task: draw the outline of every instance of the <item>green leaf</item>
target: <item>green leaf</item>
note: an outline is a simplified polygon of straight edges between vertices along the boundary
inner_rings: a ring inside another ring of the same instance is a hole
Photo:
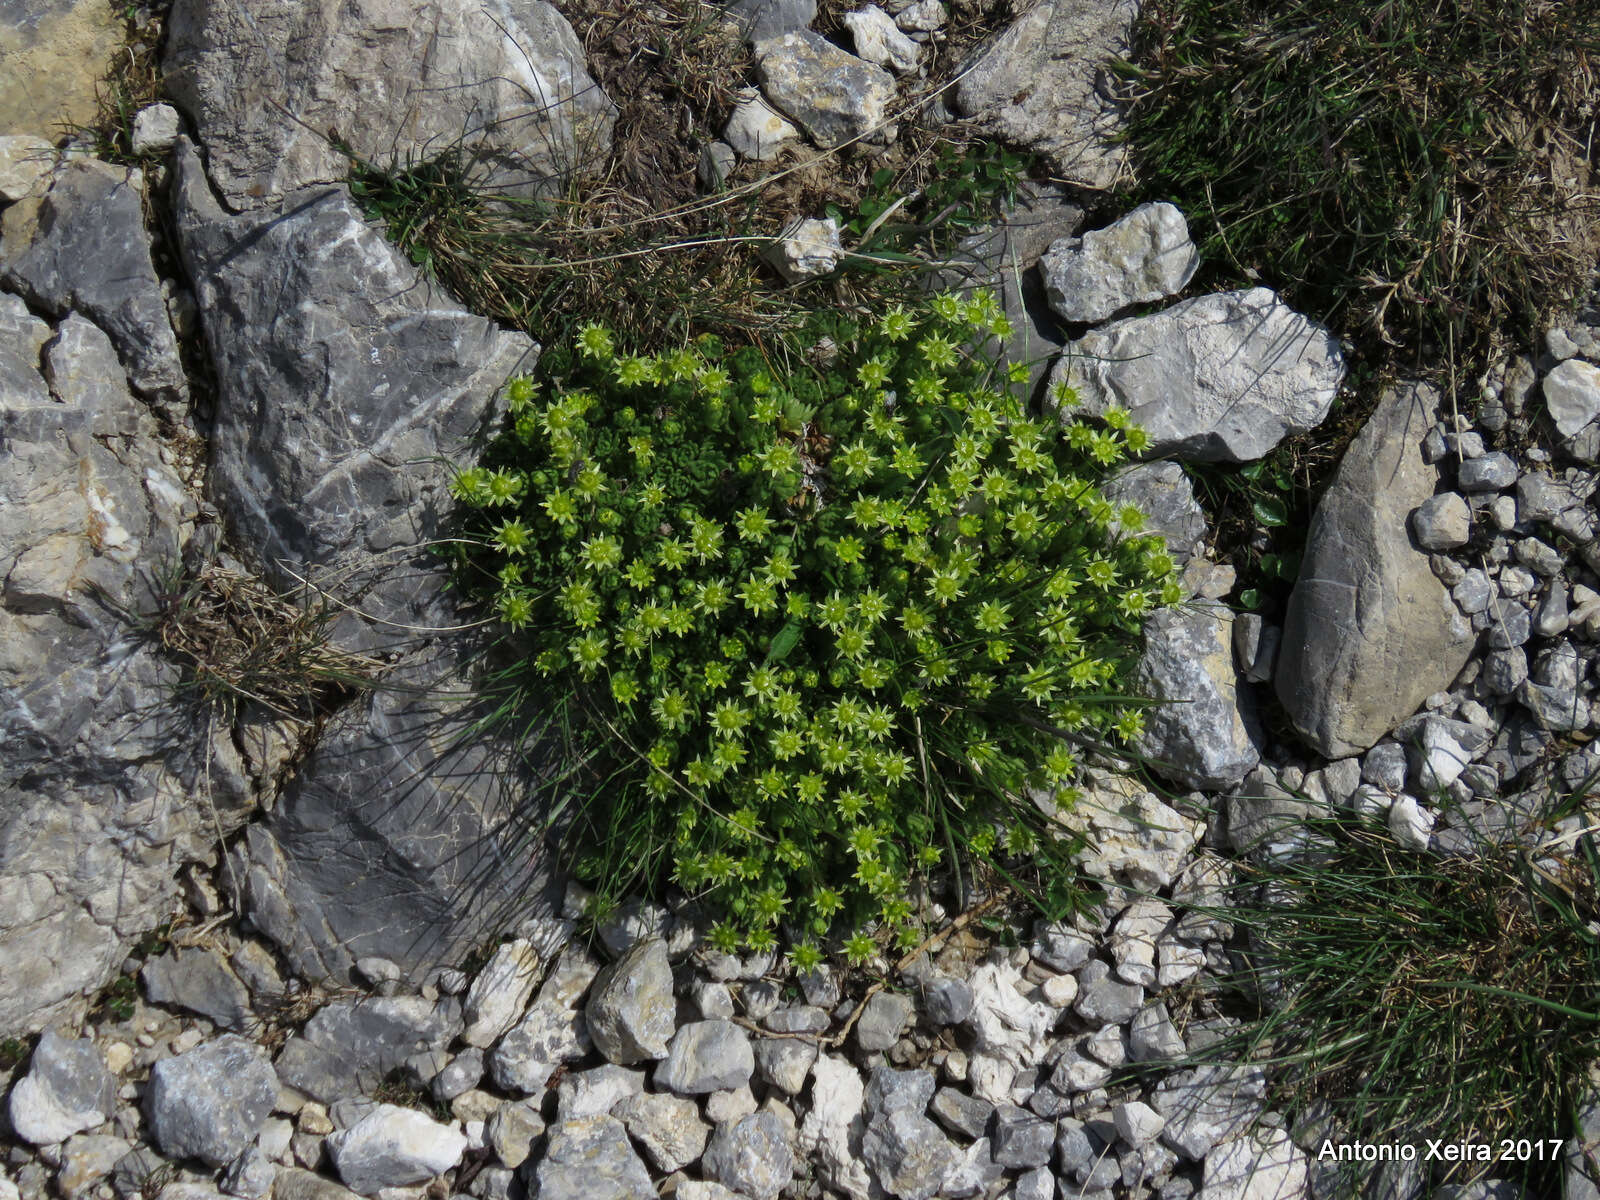
[[[1255,500],[1252,505],[1252,512],[1256,520],[1262,525],[1268,527],[1280,527],[1286,525],[1288,520],[1287,505],[1278,497],[1262,497]]]
[[[799,619],[791,619],[773,636],[765,662],[769,663],[780,662],[791,652],[798,643],[803,626]]]
[[[1260,607],[1261,597],[1258,589],[1250,588],[1240,592],[1239,602],[1241,607],[1248,610],[1254,610]]]

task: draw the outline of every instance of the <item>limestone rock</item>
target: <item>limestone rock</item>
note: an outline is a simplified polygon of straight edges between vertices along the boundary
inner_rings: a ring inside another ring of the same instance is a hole
[[[700,1168],[705,1175],[754,1200],[774,1200],[790,1181],[794,1172],[795,1161],[788,1134],[778,1117],[769,1112],[757,1112],[721,1126],[707,1145]]]
[[[1558,431],[1565,437],[1572,437],[1600,416],[1600,367],[1575,359],[1570,359],[1554,367],[1543,380],[1542,388],[1549,414]]]
[[[1331,333],[1284,305],[1268,288],[1200,296],[1155,314],[1112,322],[1067,345],[1051,374],[1050,385],[1067,384],[1076,391],[1083,411],[1097,415],[1113,404],[1126,408],[1151,437],[1150,457],[1170,456],[1193,461],[1249,462],[1264,456],[1287,435],[1313,429],[1326,417],[1344,373],[1343,358]]]
[[[90,126],[100,113],[98,97],[111,60],[123,40],[123,24],[116,9],[93,0],[28,0],[0,5],[0,134],[25,135],[55,129],[63,125]]]
[[[1171,461],[1136,463],[1119,471],[1102,484],[1100,489],[1105,499],[1119,506],[1130,504],[1138,508],[1146,518],[1144,531],[1160,534],[1174,559],[1181,565],[1190,559],[1196,546],[1206,535],[1205,515],[1196,500],[1192,483],[1179,464]]]
[[[1135,0],[1038,0],[976,54],[956,88],[955,105],[962,115],[976,119],[980,127],[1006,142],[1024,146],[1045,156],[1054,174],[1072,184],[1098,189],[1110,187],[1124,170],[1125,151],[1112,143],[1119,124],[1116,108],[1098,90],[1099,77],[1110,59],[1128,54],[1127,33],[1138,8]]]
[[[474,980],[466,995],[463,1012],[466,1023],[463,1039],[469,1046],[488,1047],[508,1029],[523,1012],[538,980],[539,956],[527,939],[517,938],[499,945],[486,965]]]
[[[1294,1145],[1286,1131],[1268,1129],[1259,1134],[1237,1138],[1215,1148],[1206,1155],[1202,1187],[1198,1200],[1266,1200],[1270,1198],[1305,1194],[1310,1185],[1310,1164],[1305,1154]]]
[[[54,326],[34,317],[19,297],[0,292],[0,745],[0,821],[8,845],[0,876],[0,1036],[35,1031],[75,1017],[112,974],[134,940],[170,915],[180,866],[215,845],[213,815],[193,800],[209,778],[214,816],[226,836],[238,827],[255,800],[228,730],[207,730],[205,713],[166,701],[177,680],[177,668],[152,646],[135,641],[130,621],[159,610],[155,568],[177,564],[198,508],[162,455],[155,418],[128,391],[126,375],[108,335],[75,312]],[[27,255],[26,246],[7,246],[13,260]]]
[[[115,1084],[93,1042],[87,1039],[67,1040],[48,1030],[38,1041],[27,1070],[12,1090],[8,1103],[12,1130],[23,1140],[40,1146],[62,1142],[76,1133],[99,1126],[111,1118],[116,1106]]]
[[[788,225],[764,256],[789,283],[824,275],[835,269],[842,251],[837,220],[797,219]]]
[[[583,1014],[542,996],[514,1028],[503,1037],[490,1056],[491,1073],[499,1087],[525,1093],[536,1093],[542,1089],[558,1065],[583,1058],[592,1046]]]
[[[278,1096],[278,1079],[261,1048],[242,1037],[230,1033],[177,1056],[161,1060],[153,1067],[143,1101],[150,1131],[163,1153],[173,1158],[197,1158],[214,1167],[225,1166],[254,1140]]]
[[[444,1126],[418,1111],[389,1104],[379,1104],[354,1124],[330,1136],[326,1143],[330,1157],[341,1179],[351,1190],[364,1195],[375,1195],[380,1189],[405,1186],[430,1180],[457,1165],[466,1147],[466,1138],[453,1128]]]
[[[247,989],[220,957],[208,949],[196,947],[176,950],[147,961],[140,973],[147,998],[157,1004],[175,1005],[208,1018],[220,1027],[242,1033],[253,1018]]]
[[[656,1192],[645,1167],[630,1144],[626,1130],[620,1121],[608,1115],[598,1115],[552,1125],[545,1154],[533,1172],[538,1197],[559,1197],[563,1200],[655,1200]]]
[[[798,128],[765,102],[757,88],[744,88],[739,91],[722,136],[730,147],[743,158],[766,161],[776,157],[785,145],[801,136]]]
[[[1201,600],[1188,608],[1160,610],[1145,625],[1145,646],[1134,675],[1133,693],[1165,701],[1144,711],[1145,730],[1136,743],[1139,753],[1150,758],[1152,769],[1191,788],[1218,789],[1237,783],[1259,760],[1262,734],[1250,690],[1240,686],[1232,650],[1232,613],[1224,604]]]
[[[40,137],[22,134],[0,136],[0,202],[9,203],[23,199],[42,186],[56,166],[58,154],[50,142]]]
[[[1428,695],[1448,687],[1466,661],[1474,642],[1471,630],[1430,568],[1427,555],[1412,545],[1406,531],[1406,515],[1433,494],[1437,473],[1422,461],[1419,443],[1437,416],[1438,393],[1424,384],[1408,384],[1389,391],[1350,448],[1313,516],[1299,578],[1289,602],[1275,683],[1279,699],[1306,742],[1327,758],[1340,758],[1365,750],[1402,719],[1414,713]]]
[[[613,1111],[658,1169],[667,1173],[680,1170],[699,1159],[704,1151],[711,1129],[700,1117],[698,1104],[693,1099],[663,1094],[641,1094],[622,1101]]]
[[[1125,880],[1141,890],[1156,891],[1168,885],[1183,867],[1204,826],[1180,814],[1127,776],[1090,774],[1089,785],[1074,808],[1057,816],[1066,829],[1086,831],[1089,843],[1080,865],[1085,872],[1104,881]],[[1065,966],[1052,962],[1060,970],[1072,970],[1082,963],[1082,958]]]
[[[948,1176],[960,1165],[961,1155],[940,1128],[926,1116],[903,1109],[896,1109],[878,1116],[869,1124],[862,1141],[862,1157],[883,1190],[900,1200],[932,1200],[942,1189]]]
[[[59,317],[74,309],[92,320],[111,337],[134,388],[144,394],[181,399],[187,395],[187,383],[178,355],[177,344],[154,267],[143,218],[144,179],[140,172],[85,158],[68,160],[51,178],[46,190],[8,207],[0,221],[0,281]]]
[[[863,1114],[865,1089],[859,1074],[845,1059],[821,1054],[813,1068],[812,1105],[798,1132],[798,1146],[814,1166],[820,1181],[854,1200],[869,1200],[871,1185],[862,1154],[862,1140],[866,1129]]]
[[[869,4],[860,9],[843,15],[842,22],[851,33],[857,56],[870,63],[903,74],[915,71],[920,55],[920,47],[900,30],[894,19],[875,5]]]
[[[350,0],[339,5],[292,0],[178,0],[168,19],[164,75],[168,94],[194,119],[215,184],[233,208],[270,204],[304,186],[343,180],[349,163],[325,131],[333,130],[355,155],[380,167],[407,166],[452,150],[464,155],[481,186],[530,194],[548,193],[577,167],[604,158],[617,109],[584,69],[584,49],[566,19],[545,0],[507,0],[490,14],[472,0],[437,0],[422,18],[411,0]]]
[[[389,1073],[405,1065],[414,1055],[443,1051],[457,1029],[438,1009],[420,996],[398,996],[334,1002],[323,1007],[305,1025],[300,1036],[288,1039],[275,1063],[281,1081],[325,1104],[374,1090]]]
[[[895,127],[883,124],[887,110],[897,91],[891,74],[840,49],[810,29],[798,29],[756,44],[757,74],[766,100],[798,125],[817,146],[830,150],[858,137],[885,143],[894,141]]]
[[[749,1037],[730,1021],[713,1020],[690,1023],[679,1027],[672,1038],[667,1057],[656,1069],[654,1079],[656,1085],[682,1095],[692,1095],[745,1086],[754,1072],[754,1057]]]
[[[1107,227],[1057,242],[1038,263],[1052,309],[1066,322],[1099,322],[1132,305],[1164,299],[1181,291],[1189,283],[1200,261],[1182,213],[1169,203],[1146,203]]]

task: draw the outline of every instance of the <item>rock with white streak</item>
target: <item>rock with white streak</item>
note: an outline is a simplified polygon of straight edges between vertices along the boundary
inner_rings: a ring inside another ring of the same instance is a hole
[[[498,1086],[512,1092],[533,1093],[542,1090],[557,1066],[580,1059],[590,1051],[592,1045],[583,1014],[557,1002],[541,997],[495,1047],[489,1057],[490,1072]]]
[[[654,1080],[656,1086],[683,1095],[696,1095],[746,1086],[754,1071],[754,1057],[749,1036],[731,1021],[711,1020],[691,1023],[679,1027],[671,1040],[667,1056],[655,1069]]]
[[[1112,322],[1067,345],[1051,374],[1050,384],[1071,387],[1083,412],[1097,416],[1113,405],[1126,409],[1151,438],[1149,457],[1172,457],[1192,461],[1251,462],[1265,455],[1286,436],[1315,429],[1327,415],[1345,372],[1337,342],[1327,330],[1290,309],[1268,288],[1201,296],[1152,315]]]
[[[763,255],[789,283],[824,275],[834,270],[843,251],[840,241],[838,222],[832,218],[822,220],[805,218],[792,221]]]
[[[143,1100],[149,1131],[164,1154],[173,1158],[196,1158],[219,1168],[233,1160],[255,1139],[278,1097],[278,1077],[260,1047],[240,1036],[229,1034],[153,1065]]]
[[[67,1040],[48,1030],[36,1045],[27,1073],[18,1081],[9,1098],[9,1114],[13,1132],[23,1140],[38,1145],[56,1144],[83,1130],[94,1128],[109,1120],[116,1108],[116,1085],[94,1043],[89,1039]]]
[[[329,1136],[325,1143],[336,1171],[347,1187],[360,1194],[370,1196],[385,1188],[402,1187],[429,1180],[456,1166],[467,1146],[466,1138],[459,1131],[444,1125],[415,1110],[388,1104],[378,1104],[356,1123]]]
[[[948,1177],[959,1168],[963,1157],[937,1124],[923,1115],[899,1109],[878,1116],[870,1123],[862,1139],[862,1157],[883,1190],[899,1200],[931,1200],[941,1192]]]
[[[867,1200],[871,1193],[871,1183],[862,1158],[862,1140],[865,1130],[865,1087],[858,1071],[843,1058],[824,1054],[817,1059],[812,1075],[812,1105],[797,1133],[797,1146],[813,1165],[821,1182],[855,1200]]]
[[[1088,875],[1109,882],[1126,882],[1139,889],[1153,892],[1170,885],[1186,862],[1203,829],[1203,823],[1183,816],[1135,781],[1120,775],[1091,772],[1083,794],[1072,809],[1056,817],[1068,830],[1085,832],[1089,842],[1079,866]],[[1072,970],[1081,965],[1082,959],[1065,966],[1047,959],[1058,969]]]
[[[1056,242],[1038,262],[1050,306],[1065,322],[1100,322],[1133,305],[1160,300],[1180,292],[1189,283],[1200,261],[1182,213],[1169,203],[1146,203],[1107,227]]]
[[[468,1045],[483,1048],[490,1046],[513,1025],[524,1011],[538,979],[539,956],[530,943],[523,939],[516,939],[497,946],[489,961],[476,977],[466,995],[463,1013],[467,1025],[462,1038]]]

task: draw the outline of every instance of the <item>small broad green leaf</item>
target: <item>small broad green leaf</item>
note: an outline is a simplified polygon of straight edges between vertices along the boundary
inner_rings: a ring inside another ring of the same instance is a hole
[[[1252,512],[1256,520],[1262,525],[1268,527],[1280,527],[1287,524],[1288,516],[1287,507],[1283,501],[1276,497],[1260,497],[1252,505]]]
[[[1240,594],[1239,601],[1241,607],[1247,610],[1254,610],[1260,607],[1261,597],[1257,589],[1251,588],[1243,590]]]
[[[791,619],[774,635],[765,661],[769,663],[780,662],[792,651],[798,642],[802,628],[802,622],[798,619]]]

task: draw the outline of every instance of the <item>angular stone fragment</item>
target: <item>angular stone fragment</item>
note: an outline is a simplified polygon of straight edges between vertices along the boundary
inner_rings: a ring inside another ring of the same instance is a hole
[[[812,30],[802,29],[763,41],[756,46],[757,74],[767,101],[799,125],[817,146],[830,150],[858,137],[884,143],[893,142],[895,126],[885,123],[886,108],[896,95],[893,77],[880,68],[843,51]]]
[[[899,74],[915,71],[920,55],[920,47],[900,30],[894,19],[877,6],[869,4],[856,11],[844,14],[842,22],[851,33],[857,56],[875,65],[888,68]]]
[[[1205,516],[1196,500],[1192,483],[1179,464],[1171,461],[1136,463],[1120,471],[1102,484],[1100,490],[1105,499],[1117,505],[1133,504],[1147,518],[1142,531],[1160,534],[1173,558],[1181,564],[1190,560],[1196,546],[1207,534]]]
[[[1472,630],[1430,568],[1427,554],[1410,544],[1405,517],[1433,493],[1438,473],[1421,460],[1421,437],[1437,418],[1438,392],[1425,385],[1407,383],[1388,392],[1350,448],[1313,517],[1298,582],[1290,598],[1275,683],[1279,699],[1308,744],[1329,759],[1363,752],[1433,693],[1447,687],[1465,663],[1473,645]]]
[[[1542,388],[1549,414],[1558,431],[1565,437],[1573,436],[1600,416],[1600,367],[1577,359],[1570,359],[1554,367],[1543,380]]]
[[[474,980],[465,997],[463,1014],[466,1024],[462,1037],[469,1046],[488,1047],[508,1029],[523,1012],[538,980],[539,956],[530,943],[523,939],[514,939],[497,946],[489,961]]]
[[[785,145],[801,136],[798,128],[767,104],[756,88],[744,88],[739,91],[722,135],[729,146],[742,157],[759,161],[767,161],[776,157]]]
[[[1107,227],[1057,242],[1038,262],[1051,308],[1065,321],[1091,323],[1105,320],[1131,305],[1160,300],[1180,292],[1188,283],[1198,266],[1199,258],[1181,211],[1169,203],[1145,203]]]
[[[938,1194],[948,1177],[961,1163],[961,1155],[940,1128],[925,1116],[902,1109],[879,1115],[869,1124],[862,1142],[862,1157],[883,1189],[900,1200],[930,1200]]]
[[[1216,789],[1234,785],[1259,762],[1262,733],[1251,694],[1241,687],[1232,651],[1232,613],[1224,604],[1199,600],[1188,608],[1160,610],[1145,625],[1145,648],[1134,675],[1134,692],[1165,702],[1144,711],[1145,730],[1136,743],[1140,754],[1149,758],[1153,769],[1191,788]]]
[[[462,1134],[415,1110],[381,1103],[348,1128],[332,1134],[325,1143],[340,1177],[350,1189],[363,1195],[374,1195],[381,1189],[425,1182],[457,1165],[468,1143]]]
[[[144,1097],[145,1114],[151,1134],[165,1155],[174,1158],[197,1158],[214,1167],[222,1167],[242,1152],[256,1136],[276,1100],[279,1086],[277,1076],[260,1047],[237,1035],[229,1034],[172,1058],[164,1059],[154,1065]]]
[[[560,1197],[564,1200],[655,1200],[656,1192],[645,1166],[631,1147],[624,1125],[612,1116],[598,1115],[551,1126],[546,1151],[533,1173],[538,1197]]]
[[[668,1055],[668,1043],[676,1030],[672,975],[665,942],[657,938],[640,941],[596,977],[586,1009],[589,1031],[597,1049],[613,1063],[626,1064],[663,1059]]]
[[[988,42],[964,69],[954,95],[957,109],[1006,142],[1025,146],[1046,156],[1055,174],[1070,183],[1097,189],[1110,187],[1124,170],[1126,150],[1113,141],[1119,124],[1117,108],[1096,87],[1108,60],[1127,55],[1127,33],[1138,7],[1134,0],[1041,0],[1019,15],[1008,28]]]
[[[624,1122],[627,1130],[658,1169],[667,1173],[682,1169],[701,1157],[712,1129],[700,1116],[698,1104],[693,1099],[663,1094],[642,1094],[622,1101],[612,1113]]]
[[[9,1098],[9,1115],[13,1131],[22,1139],[35,1145],[60,1143],[80,1131],[94,1128],[109,1120],[116,1107],[116,1086],[98,1050],[90,1039],[67,1040],[48,1030],[40,1039],[29,1062],[28,1072],[19,1079]]]
[[[1072,387],[1084,412],[1098,415],[1114,404],[1124,408],[1151,437],[1149,456],[1201,461],[1248,462],[1264,456],[1286,436],[1315,428],[1327,415],[1344,374],[1343,358],[1331,333],[1287,307],[1267,288],[1196,297],[1153,315],[1115,321],[1067,345],[1051,374],[1050,384]]]
[[[770,1112],[757,1112],[721,1126],[712,1137],[701,1161],[701,1170],[705,1175],[754,1200],[774,1200],[790,1181],[794,1172],[795,1160],[787,1132],[778,1117]]]
[[[713,1020],[691,1023],[679,1027],[671,1041],[666,1059],[655,1069],[654,1080],[656,1086],[684,1095],[693,1095],[746,1086],[754,1070],[754,1056],[749,1037],[730,1021]]]

